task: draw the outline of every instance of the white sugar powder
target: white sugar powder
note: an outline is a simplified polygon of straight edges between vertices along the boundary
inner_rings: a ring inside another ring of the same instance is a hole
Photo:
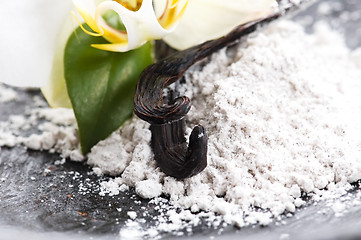
[[[50,152],[56,152],[61,154],[63,158],[70,158],[74,161],[80,161],[84,160],[84,156],[81,154],[79,142],[77,135],[76,122],[72,110],[68,109],[51,109],[40,106],[27,111],[24,115],[10,115],[7,121],[0,122],[0,147],[3,146],[13,147],[17,144],[22,144],[30,149],[39,150],[46,150]],[[39,132],[30,131],[35,129]],[[35,103],[39,100],[35,98]]]
[[[301,27],[294,23],[284,21],[280,21],[250,36],[235,47],[228,50],[224,49],[213,55],[210,62],[203,67],[197,66],[186,74],[186,83],[181,91],[192,99],[193,106],[186,121],[190,127],[200,123],[206,128],[209,136],[208,151],[208,166],[201,174],[183,181],[177,181],[173,178],[167,177],[156,168],[149,144],[151,134],[146,123],[134,118],[109,138],[96,146],[89,155],[89,163],[106,173],[122,174],[117,181],[135,187],[138,194],[146,198],[156,197],[162,193],[168,195],[172,204],[182,209],[190,209],[193,213],[202,210],[224,215],[223,221],[241,226],[256,222],[266,225],[275,217],[285,212],[293,212],[305,203],[300,197],[302,192],[317,196],[325,189],[332,188],[345,190],[351,188],[349,183],[361,179],[361,141],[358,137],[361,133],[361,104],[358,99],[361,88],[361,71],[358,52],[351,53],[344,45],[342,39],[323,25],[318,25],[314,35],[306,35]],[[255,211],[252,207],[258,207],[266,211]]]
[[[186,73],[186,83],[178,91],[192,99],[193,106],[187,117],[188,133],[194,125],[201,124],[206,128],[208,135],[208,166],[203,172],[189,179],[178,181],[162,173],[156,166],[150,145],[151,134],[148,123],[134,117],[108,138],[96,145],[88,156],[88,162],[97,174],[111,174],[119,177],[101,184],[101,194],[115,195],[133,186],[139,196],[146,198],[154,198],[152,202],[162,207],[164,203],[157,197],[163,194],[169,196],[169,202],[181,210],[168,209],[166,215],[171,222],[160,221],[157,231],[178,230],[185,221],[197,226],[200,216],[208,219],[212,226],[218,226],[222,221],[240,226],[256,223],[266,225],[285,212],[293,212],[304,204],[301,194],[306,193],[316,200],[322,197],[334,198],[336,194],[342,194],[352,187],[350,183],[361,179],[361,103],[359,95],[361,91],[361,50],[350,51],[345,47],[341,37],[323,25],[318,25],[314,34],[307,36],[299,25],[286,21],[278,21],[242,40],[238,46],[215,53],[207,64],[199,64]],[[5,134],[0,136],[0,145],[6,145],[5,139],[10,139],[7,145],[13,145],[20,142],[32,148],[60,152],[63,156],[81,160],[78,142],[74,128],[75,124],[73,116],[57,122],[57,115],[66,116],[47,109],[42,112],[38,110],[35,116],[49,120],[40,126],[41,134],[35,134],[28,137],[20,137],[4,123],[0,130]],[[341,202],[331,207],[339,216],[345,208]],[[137,218],[132,212],[127,212],[132,221]]]
[[[17,98],[17,94],[16,91],[13,90],[13,89],[5,87],[6,86],[0,85],[0,102],[8,102],[14,100],[18,99]]]

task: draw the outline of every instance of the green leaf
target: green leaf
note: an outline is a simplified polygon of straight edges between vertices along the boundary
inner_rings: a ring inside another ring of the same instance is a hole
[[[143,69],[152,63],[152,47],[149,42],[138,49],[123,53],[108,52],[92,48],[90,44],[101,44],[106,42],[102,37],[93,37],[86,34],[78,27],[70,37],[65,48],[64,59],[64,73],[68,92],[73,108],[78,125],[81,146],[84,154],[90,151],[91,147],[101,140],[106,138],[132,115],[133,109],[133,99],[137,81]]]

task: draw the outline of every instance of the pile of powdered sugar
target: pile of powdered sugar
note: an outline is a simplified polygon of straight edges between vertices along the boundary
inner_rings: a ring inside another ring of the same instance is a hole
[[[135,117],[131,119],[109,137],[95,146],[87,156],[87,160],[96,174],[110,174],[118,177],[101,183],[101,194],[115,195],[133,186],[138,195],[144,198],[153,198],[153,203],[162,202],[160,195],[167,195],[172,206],[183,210],[181,215],[171,209],[167,212],[168,218],[173,225],[182,224],[182,220],[196,222],[199,211],[204,216],[240,226],[257,223],[266,225],[285,212],[293,212],[305,203],[300,196],[305,193],[317,199],[325,195],[331,199],[351,189],[351,183],[361,179],[361,107],[359,96],[361,89],[361,50],[351,51],[345,46],[341,37],[322,24],[318,24],[313,35],[306,35],[301,25],[284,20],[275,22],[243,39],[237,46],[217,52],[206,62],[196,65],[186,73],[186,83],[176,89],[192,99],[192,108],[187,116],[188,134],[196,124],[204,125],[208,134],[208,166],[203,172],[191,178],[181,181],[165,176],[156,166],[150,145],[151,134],[149,124]],[[14,131],[11,121],[0,123],[0,145],[12,146],[20,142],[31,148],[58,152],[74,160],[82,160],[76,135],[74,118],[70,110],[58,110],[37,108],[28,113],[28,117],[35,116],[44,120],[39,127],[40,133],[24,137]],[[60,116],[65,116],[66,121],[56,121]],[[14,122],[24,121],[19,117]]]
[[[21,144],[25,145],[27,148],[35,150],[44,150],[46,151],[60,153],[63,158],[69,158],[75,161],[80,161],[84,160],[84,156],[81,153],[80,146],[77,134],[77,130],[76,121],[72,110],[63,108],[53,109],[49,108],[39,96],[34,96],[31,108],[26,108],[22,114],[15,114],[11,115],[4,121],[0,121],[0,146],[13,147],[16,145]],[[5,93],[10,92],[13,96],[12,101],[18,98],[16,91],[3,85],[0,85],[0,96],[1,96],[3,88]],[[5,103],[9,101],[0,101],[0,103]]]
[[[235,223],[241,226],[257,222],[266,224],[284,212],[293,212],[305,203],[301,198],[302,193],[319,196],[324,191],[338,189],[343,192],[351,188],[351,183],[361,179],[361,141],[359,137],[361,130],[361,104],[358,100],[361,84],[360,51],[351,52],[344,45],[342,38],[323,25],[317,25],[314,35],[306,35],[299,25],[286,21],[279,21],[262,30],[249,36],[236,47],[228,50],[224,49],[214,54],[209,62],[204,67],[196,66],[186,74],[186,84],[178,90],[192,99],[193,106],[187,118],[189,128],[199,123],[206,128],[209,136],[208,151],[208,167],[199,175],[183,181],[178,181],[161,173],[155,164],[149,144],[151,134],[146,123],[135,117],[110,137],[93,148],[88,157],[88,163],[92,165],[97,173],[118,174],[122,173],[121,177],[107,183],[109,192],[116,191],[117,187],[125,185],[134,186],[139,195],[146,198],[154,198],[163,194],[168,195],[172,204],[182,209],[190,209],[193,213],[202,210],[223,215],[226,222]],[[258,207],[266,211],[253,211],[254,207]]]

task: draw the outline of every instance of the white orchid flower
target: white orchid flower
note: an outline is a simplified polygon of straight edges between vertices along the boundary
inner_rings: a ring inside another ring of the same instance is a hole
[[[121,52],[136,48],[150,40],[163,38],[171,47],[182,50],[208,40],[214,39],[223,36],[233,28],[240,24],[254,20],[269,14],[277,4],[275,0],[228,0],[227,3],[217,0],[186,0],[182,1],[178,0],[147,0],[119,1],[106,0],[96,4],[94,0],[73,0],[78,11],[84,20],[94,32],[90,32],[82,28],[87,33],[94,36],[102,36],[111,43],[92,46],[104,50]],[[126,31],[120,31],[110,26],[102,17],[109,9],[117,13],[125,27]],[[153,3],[156,9],[153,9]]]
[[[212,40],[224,36],[234,28],[239,25],[264,17],[276,11],[278,5],[276,0],[215,0],[190,0],[186,10],[182,18],[172,33],[167,35],[163,40],[169,45],[178,50],[182,50],[209,40]]]
[[[187,6],[188,0],[169,0],[155,1],[155,7],[158,8],[159,16],[155,13],[157,9],[154,9],[152,0],[133,0],[133,2],[116,0],[118,1],[107,0],[100,2],[97,6],[94,0],[73,0],[75,6],[79,13],[87,24],[94,32],[87,31],[80,25],[85,32],[94,36],[102,36],[111,43],[107,44],[94,44],[93,47],[100,49],[109,51],[122,52],[137,48],[149,40],[159,39],[172,32],[176,22],[181,18]],[[119,15],[119,17],[126,30],[120,30],[113,27],[102,18],[108,11],[112,11]],[[161,2],[166,3],[165,7],[160,5]],[[159,11],[159,7],[163,7],[163,11]]]
[[[0,81],[12,85],[22,87],[38,87],[42,86],[49,81],[51,70],[59,32],[65,19],[73,7],[71,0],[52,1],[46,0],[14,0],[12,1],[2,1],[0,9],[0,27],[2,31],[0,42]]]
[[[78,25],[70,14],[73,5],[79,13],[77,17],[78,21],[83,21],[90,27],[91,31],[84,29],[87,33],[96,37],[103,37],[110,43],[92,46],[100,49],[112,51],[126,51],[137,48],[149,40],[161,38],[171,46],[179,50],[187,48],[203,42],[223,36],[237,25],[266,16],[274,11],[276,0],[140,0],[73,0],[74,6],[71,0],[52,1],[46,0],[16,0],[12,1],[4,1],[0,10],[0,26],[3,31],[0,48],[1,52],[0,57],[0,81],[11,85],[25,87],[42,87],[43,93],[52,107],[70,106],[66,90],[63,72],[63,53],[66,42],[72,32]],[[104,18],[104,14],[111,11],[117,15],[126,29],[122,30],[112,27]],[[63,19],[67,19],[62,31],[59,35]]]

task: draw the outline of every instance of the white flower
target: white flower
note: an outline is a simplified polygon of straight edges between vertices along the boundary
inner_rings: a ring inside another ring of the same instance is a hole
[[[179,50],[182,50],[208,40],[214,39],[223,36],[236,26],[265,16],[273,11],[273,7],[277,5],[276,0],[228,0],[224,1],[216,0],[148,0],[115,1],[109,0],[104,0],[97,3],[93,0],[73,0],[78,11],[86,23],[95,32],[84,31],[93,36],[102,36],[110,42],[109,44],[93,45],[97,48],[110,51],[117,51],[121,52],[136,48],[150,40],[163,38],[171,46]],[[121,21],[124,24],[126,31],[121,31],[112,27],[104,20],[103,16],[108,11],[113,11],[118,14]],[[152,2],[156,8],[153,10]]]
[[[37,87],[42,86],[49,81],[58,35],[64,21],[73,7],[71,0],[52,1],[48,0],[15,0],[11,1],[2,1],[0,9],[0,28],[2,33],[0,40],[0,81],[11,85],[25,87]]]
[[[94,0],[73,0],[75,6],[81,16],[87,24],[94,32],[88,31],[82,27],[85,32],[94,36],[102,36],[111,43],[107,44],[97,44],[92,46],[99,49],[118,52],[123,52],[137,48],[150,40],[159,39],[172,32],[176,23],[182,16],[189,0],[170,0],[154,1],[155,7],[158,7],[158,15],[154,9],[152,0],[133,0],[133,5],[127,1],[121,0],[115,1],[109,0],[105,0],[97,4]],[[125,29],[121,30],[111,26],[103,17],[108,11],[112,11],[117,14]],[[161,2],[167,4],[162,7]],[[161,6],[164,11],[159,11]]]
[[[274,8],[277,4],[276,0],[145,0],[73,0],[79,15],[74,14],[79,22],[83,20],[90,27],[91,31],[84,29],[87,33],[96,37],[103,37],[108,40],[110,44],[100,44],[92,46],[100,49],[112,51],[127,51],[138,47],[150,40],[161,38],[174,48],[181,50],[209,40],[223,36],[236,26],[266,16],[274,11]],[[51,1],[47,0],[17,0],[15,1],[4,1],[0,10],[0,27],[2,31],[0,50],[0,82],[23,87],[42,87],[42,90],[50,105],[57,107],[65,106],[70,107],[63,74],[63,55],[66,42],[72,32],[78,25],[71,14],[72,0]],[[110,11],[118,15],[125,28],[122,30],[111,26],[106,20],[103,15]],[[65,18],[65,23],[60,34],[61,24]]]
[[[225,35],[238,25],[264,17],[274,12],[277,6],[277,2],[274,0],[197,0],[190,0],[186,10],[182,18],[172,33],[167,35],[163,40],[172,47],[178,50],[182,50],[201,43],[208,40],[216,39]]]

